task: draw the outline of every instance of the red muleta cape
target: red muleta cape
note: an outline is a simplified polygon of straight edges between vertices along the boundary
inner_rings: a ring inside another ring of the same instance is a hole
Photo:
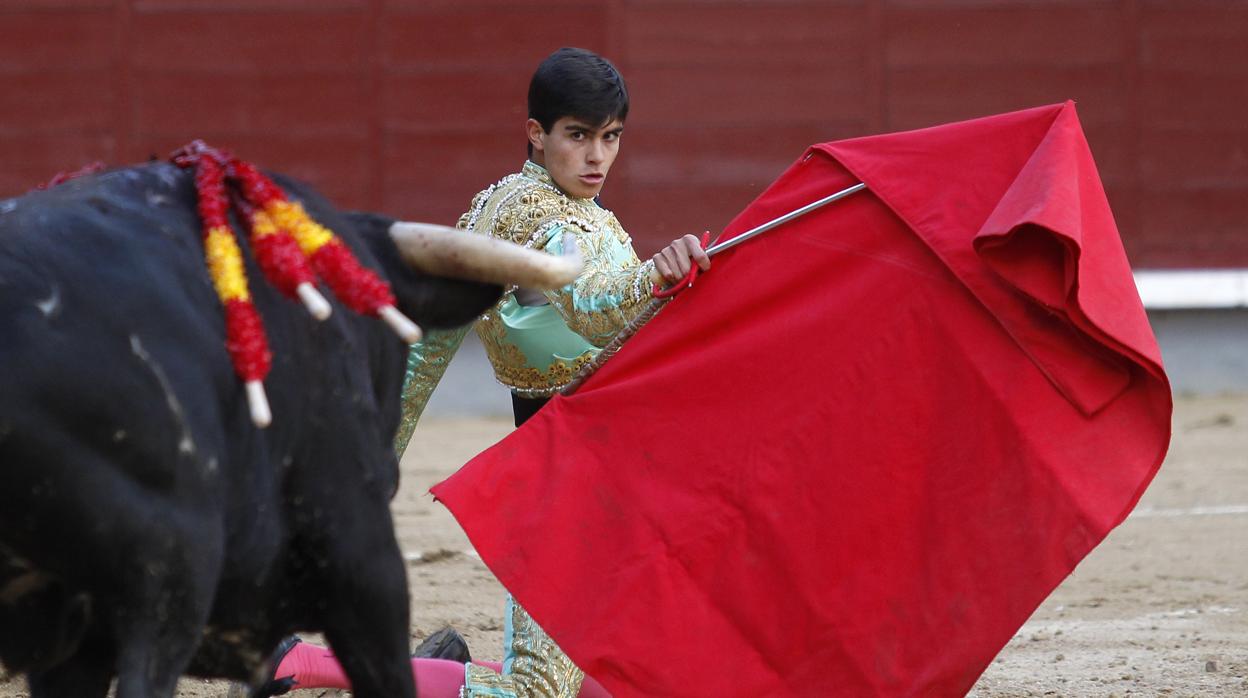
[[[950,696],[963,694],[1041,601],[1133,507],[1166,454],[1172,407],[1168,382],[1072,102],[916,131],[815,145],[731,223],[726,238],[861,180],[870,189],[812,213],[715,258],[713,268],[641,330],[572,397],[557,398],[526,424],[432,491],[455,515],[491,570],[574,660],[618,696]]]

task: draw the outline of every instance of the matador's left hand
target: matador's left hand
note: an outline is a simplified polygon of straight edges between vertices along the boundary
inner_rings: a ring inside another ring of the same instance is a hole
[[[651,258],[654,263],[655,271],[660,278],[653,280],[657,283],[661,281],[668,284],[672,284],[684,278],[695,263],[703,272],[710,268],[710,258],[702,247],[698,238],[691,234],[687,234],[674,240]]]

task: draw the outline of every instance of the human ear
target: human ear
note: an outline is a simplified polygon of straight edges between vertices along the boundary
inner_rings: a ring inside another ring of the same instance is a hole
[[[544,150],[544,138],[545,132],[540,123],[541,122],[531,118],[526,121],[525,127],[527,137],[534,150],[540,152]]]

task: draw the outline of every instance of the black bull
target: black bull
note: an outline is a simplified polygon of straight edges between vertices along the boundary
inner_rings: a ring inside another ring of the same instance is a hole
[[[169,696],[183,673],[257,681],[278,639],[295,630],[324,631],[361,696],[411,696],[406,575],[388,507],[399,477],[391,442],[398,423],[406,347],[385,325],[338,306],[326,322],[313,321],[299,304],[279,295],[248,258],[248,278],[275,357],[266,385],[275,421],[266,431],[252,426],[243,389],[224,348],[223,315],[206,270],[191,174],[157,162],[77,180],[0,203],[0,659],[10,671],[26,673],[33,696],[104,696],[114,675],[122,697]],[[392,284],[400,310],[426,329],[463,324],[488,307],[501,294],[501,286],[422,275],[403,265],[383,217],[340,213],[308,188],[280,179],[286,190]]]

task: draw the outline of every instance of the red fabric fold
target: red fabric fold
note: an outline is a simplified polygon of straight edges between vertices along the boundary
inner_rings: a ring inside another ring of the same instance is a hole
[[[619,696],[961,695],[1039,603],[1135,504],[1168,448],[1170,405],[1168,385],[1074,111],[1069,103],[920,131],[816,145],[729,225],[730,236],[861,180],[870,188],[715,257],[712,269],[639,332],[573,396],[556,399],[521,428],[435,488],[495,574],[577,663]]]

